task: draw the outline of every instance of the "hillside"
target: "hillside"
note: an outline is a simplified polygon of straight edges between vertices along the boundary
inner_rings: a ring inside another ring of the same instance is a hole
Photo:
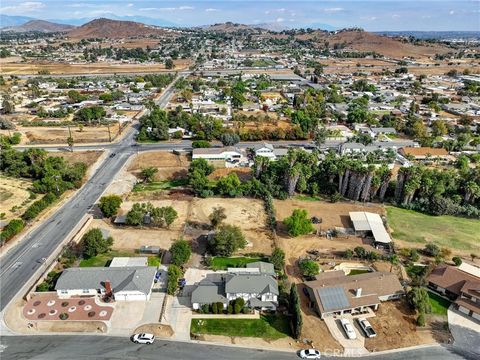
[[[145,36],[164,33],[163,29],[158,27],[131,21],[126,21],[112,20],[104,18],[100,18],[91,21],[68,32],[68,36],[73,39],[94,38],[121,38]]]
[[[322,46],[327,42],[332,49],[337,44],[342,44],[345,51],[353,50],[363,52],[375,52],[391,58],[414,57],[412,58],[429,57],[439,53],[445,53],[449,51],[447,47],[437,44],[416,45],[393,38],[364,31],[350,30],[343,30],[345,31],[333,32],[317,31],[302,35],[296,36],[300,39],[312,39]]]
[[[248,25],[236,23],[228,22],[224,23],[219,23],[211,25],[209,25],[201,27],[201,29],[205,31],[220,32],[230,33],[233,32],[243,31],[254,32],[259,30],[254,27],[254,25]]]
[[[30,17],[24,16],[13,16],[2,14],[0,14],[0,28],[4,28],[17,26],[22,25],[31,20],[35,19]]]
[[[22,25],[9,27],[7,28],[3,28],[2,31],[23,32],[41,32],[45,33],[54,32],[65,32],[70,30],[74,28],[74,26],[54,23],[42,20],[31,20]]]

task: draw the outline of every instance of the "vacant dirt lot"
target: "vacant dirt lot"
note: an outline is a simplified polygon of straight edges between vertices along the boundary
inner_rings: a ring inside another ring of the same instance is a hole
[[[417,328],[415,324],[416,314],[408,306],[405,300],[403,300],[382,303],[376,313],[378,316],[368,319],[377,333],[377,337],[366,339],[365,346],[369,351],[380,351],[412,346],[442,342],[448,338],[448,334],[438,323],[433,323],[425,328]]]
[[[2,66],[2,72],[4,75],[21,74],[36,74],[42,70],[46,70],[50,72],[50,74],[91,74],[130,73],[134,73],[138,72],[142,73],[161,72],[168,72],[172,71],[165,68],[164,64],[146,64],[102,63],[83,64],[41,63],[29,62],[31,63],[7,63]],[[174,60],[175,67],[174,71],[177,71],[187,69],[190,63],[185,60]]]
[[[362,205],[351,202],[343,202],[333,203],[322,201],[309,201],[294,199],[286,200],[274,200],[274,204],[276,212],[278,235],[278,245],[286,252],[286,262],[287,274],[294,278],[300,279],[300,275],[296,264],[299,258],[306,255],[306,251],[315,249],[322,253],[331,255],[347,249],[352,249],[357,246],[368,246],[361,237],[350,235],[340,235],[331,239],[313,234],[301,236],[293,238],[288,235],[282,221],[287,217],[291,215],[294,209],[303,209],[307,210],[309,216],[315,216],[322,219],[322,223],[314,226],[319,231],[325,231],[336,227],[347,228],[352,227],[349,216],[349,211],[366,211],[383,214],[384,210],[381,206],[373,204]]]
[[[0,177],[0,195],[1,213],[5,213],[3,220],[6,223],[13,218],[20,216],[31,203],[41,198],[41,195],[37,195],[36,199],[31,199],[28,190],[31,186],[31,182],[26,180],[1,176]]]
[[[67,139],[69,136],[69,132],[68,127],[56,127],[52,126],[46,127],[24,127],[18,126],[15,131],[22,134],[21,144],[58,144],[67,146]],[[78,128],[71,126],[71,133],[74,140],[74,144],[94,143],[109,142],[109,135],[107,126],[84,127],[81,132]],[[118,126],[112,125],[110,128],[112,142],[118,135]],[[0,133],[4,134],[9,132],[3,129]]]
[[[67,163],[71,164],[79,162],[83,162],[89,167],[93,165],[98,159],[101,155],[103,151],[76,151],[72,152],[68,151],[58,152],[52,153],[53,156],[60,156],[65,159]]]
[[[154,151],[150,152],[145,152],[138,155],[132,160],[127,170],[138,177],[142,168],[149,167],[155,167],[159,170],[155,176],[155,181],[179,179],[186,177],[189,164],[189,160],[187,156],[183,154],[181,155],[177,155],[169,152],[161,151]]]

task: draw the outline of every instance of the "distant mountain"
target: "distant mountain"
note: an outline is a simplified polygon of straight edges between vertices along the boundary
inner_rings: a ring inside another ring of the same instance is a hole
[[[123,21],[100,18],[91,21],[68,32],[68,36],[75,39],[92,38],[121,38],[142,36],[146,36],[154,34],[160,34],[164,32],[163,28],[131,21]]]
[[[12,16],[8,15],[0,14],[0,28],[10,27],[23,25],[24,24],[28,22],[28,21],[35,20],[35,19],[30,17],[24,16]]]
[[[103,18],[114,20],[127,21],[139,22],[144,24],[157,26],[164,27],[179,27],[178,24],[167,20],[133,15],[135,16],[119,16],[112,13],[103,15]],[[54,19],[48,20],[56,23],[73,25],[80,26],[85,24],[95,19],[94,17],[84,18],[58,19]]]
[[[255,31],[255,28],[260,28],[256,25],[249,25],[237,23],[230,22],[226,22],[224,23],[219,23],[197,27],[201,29],[206,31],[221,32],[225,32],[248,31]]]
[[[449,40],[455,39],[474,40],[480,40],[480,31],[384,31],[380,32],[375,32],[382,35],[391,36],[412,36],[418,39],[426,39]]]
[[[266,23],[252,24],[249,26],[256,28],[258,28],[274,32],[279,32],[290,29],[291,28],[282,23],[278,22],[272,22],[270,23]]]
[[[21,33],[22,32],[40,32],[44,33],[57,32],[66,32],[73,29],[75,26],[54,23],[42,20],[31,20],[26,23],[22,25],[18,26],[13,26],[5,28],[2,28],[2,31],[9,31]]]

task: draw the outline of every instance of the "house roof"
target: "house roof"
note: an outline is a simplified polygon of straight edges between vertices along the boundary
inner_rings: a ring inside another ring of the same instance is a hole
[[[278,296],[279,292],[278,289],[278,285],[276,281],[273,277],[267,275],[257,274],[226,274],[225,291],[227,293],[257,293],[255,294],[272,293]]]
[[[241,150],[235,147],[231,147],[213,148],[199,148],[193,149],[193,154],[197,155],[204,154],[222,154],[225,152],[234,152],[241,153]]]
[[[114,257],[111,262],[109,266],[112,267],[136,267],[147,266],[148,261],[147,257]]]
[[[102,267],[80,268],[73,268],[65,269],[60,277],[57,281],[55,288],[57,290],[99,289],[105,289],[105,281],[110,281],[113,292],[117,293],[121,291],[138,291],[146,294],[150,293],[154,277],[157,269],[154,267],[140,266],[142,267]]]
[[[391,241],[390,236],[386,230],[380,215],[374,213],[366,212],[350,212],[349,214],[353,224],[356,231],[371,231],[374,237],[376,242],[385,243],[390,243]]]
[[[257,261],[259,262],[254,262],[246,264],[246,268],[250,268],[252,269],[257,268],[261,274],[269,275],[273,275],[272,276],[276,275],[273,264],[267,262]]]
[[[364,306],[374,305],[380,302],[379,297],[402,293],[404,292],[403,288],[398,279],[394,274],[382,272],[373,272],[349,276],[345,275],[344,271],[333,271],[323,273],[317,276],[316,280],[305,283],[310,293],[315,299],[321,312],[327,312]],[[356,297],[357,289],[361,289],[361,295]]]
[[[224,293],[222,284],[212,282],[207,280],[207,281],[204,280],[198,284],[191,294],[191,302],[194,303],[204,304],[208,304],[216,302],[228,303],[228,299],[223,295]]]
[[[453,293],[459,295],[467,282],[475,284],[477,288],[480,288],[480,278],[471,274],[465,272],[453,266],[445,265],[439,265],[429,275],[427,280],[432,283]]]

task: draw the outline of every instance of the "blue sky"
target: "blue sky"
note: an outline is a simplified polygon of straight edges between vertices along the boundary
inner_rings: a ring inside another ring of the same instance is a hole
[[[371,31],[394,30],[439,30],[480,31],[480,0],[450,1],[419,0],[415,1],[404,0],[336,1],[322,1],[242,0],[205,1],[121,0],[1,0],[0,13],[8,15],[21,15],[44,19],[94,18],[114,14],[118,16],[138,16],[162,19],[185,26],[200,25],[229,21],[250,24],[270,22],[277,22],[289,27],[307,27],[311,24],[328,24],[337,28],[358,26]]]

